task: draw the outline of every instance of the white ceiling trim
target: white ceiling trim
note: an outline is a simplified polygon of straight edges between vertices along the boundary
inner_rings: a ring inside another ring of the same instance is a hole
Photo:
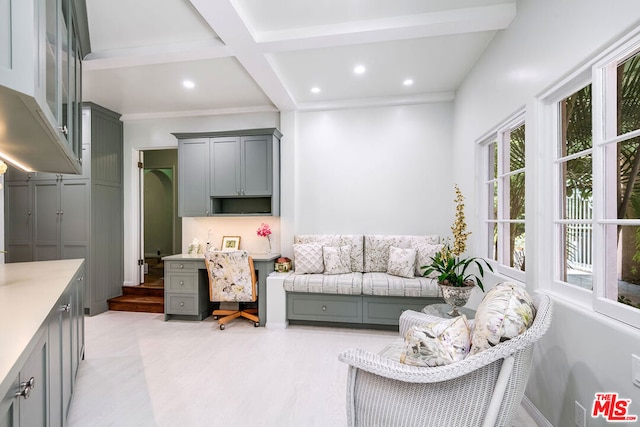
[[[507,28],[516,15],[516,3],[510,3],[481,7],[460,9],[406,16],[301,28],[254,33],[256,40],[263,52],[272,52],[351,45],[457,34],[484,31],[493,31]]]
[[[270,105],[268,106],[255,106],[247,107],[227,108],[204,110],[181,111],[171,112],[145,113],[123,114],[119,119],[124,122],[130,121],[154,119],[175,118],[201,116],[210,116],[225,115],[240,114],[267,113],[277,113],[280,111],[275,107]]]
[[[232,56],[228,47],[218,40],[202,42],[180,43],[166,45],[159,45],[146,47],[108,50],[89,53],[84,59],[83,64],[84,70],[99,70],[177,62],[219,58]]]
[[[257,46],[254,38],[246,24],[230,0],[220,0],[213,2],[209,0],[190,0],[193,5],[220,38],[230,49],[236,58],[267,96],[276,106],[280,111],[291,111],[296,109],[296,104],[289,92],[278,77],[265,56]]]
[[[454,100],[455,94],[450,90],[445,92],[438,92],[398,97],[375,97],[322,102],[302,103],[298,104],[298,111],[316,111],[361,108],[385,106],[394,106],[446,102],[450,102]]]

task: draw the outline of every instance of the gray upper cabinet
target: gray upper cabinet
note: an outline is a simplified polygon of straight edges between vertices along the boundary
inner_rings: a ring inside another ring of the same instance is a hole
[[[196,138],[194,139],[182,139],[179,141],[178,156],[178,204],[179,216],[186,217],[197,217],[209,215],[209,189],[208,185],[209,167],[209,143],[207,138]]]
[[[178,151],[179,159],[178,182],[179,216],[210,216],[279,215],[280,203],[280,173],[279,169],[281,133],[276,128],[235,131],[173,134],[178,138]],[[203,154],[207,157],[203,163]]]
[[[82,56],[88,52],[89,46],[82,47],[80,40],[89,40],[80,34],[79,28],[85,29],[86,15],[84,0],[0,0],[0,118],[6,125],[6,137],[0,141],[0,151],[32,170],[75,174],[81,172],[81,98]]]

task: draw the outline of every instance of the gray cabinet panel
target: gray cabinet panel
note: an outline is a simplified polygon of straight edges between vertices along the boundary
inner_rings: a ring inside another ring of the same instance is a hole
[[[89,212],[90,208],[89,201],[89,183],[85,181],[76,180],[78,181],[61,182],[61,205],[60,214],[61,234],[63,241],[63,246],[68,244],[85,245],[89,242]]]
[[[185,217],[194,216],[207,216],[210,210],[209,185],[209,147],[207,139],[188,139],[179,141],[178,156],[179,216]]]
[[[211,139],[210,151],[211,157],[210,161],[211,173],[210,180],[211,196],[239,196],[241,189],[240,179],[241,180],[239,164],[240,158],[240,138],[234,137],[216,138]]]
[[[288,319],[297,320],[320,321],[355,323],[362,323],[362,300],[353,298],[349,296],[320,294],[287,293],[287,315]]]
[[[17,390],[19,390],[19,378],[15,377],[11,384],[7,393],[0,401],[0,427],[15,427],[19,425],[18,405],[18,401],[14,396]]]
[[[20,371],[19,378],[21,383],[28,382],[33,377],[35,386],[31,390],[30,395],[27,399],[20,397],[19,406],[20,427],[39,427],[46,426],[48,417],[47,410],[48,371],[47,364],[48,343],[46,333],[42,333],[34,349]]]
[[[271,136],[255,136],[251,137],[242,137],[241,142],[241,157],[240,168],[242,175],[242,195],[249,196],[267,196],[272,194],[272,157]]]
[[[44,181],[42,182],[34,182],[34,260],[38,261],[58,259],[59,253],[59,194],[58,183],[54,181]]]
[[[8,183],[5,189],[5,246],[7,250],[6,258],[6,262],[23,262],[32,260],[32,223],[31,188],[28,182],[14,182]]]

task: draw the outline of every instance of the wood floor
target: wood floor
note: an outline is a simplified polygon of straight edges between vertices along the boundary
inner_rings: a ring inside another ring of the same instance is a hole
[[[122,295],[108,300],[109,310],[138,312],[159,313],[164,313],[164,265],[160,258],[147,258],[148,273],[144,275],[144,283],[134,286],[122,286]]]
[[[341,351],[353,347],[379,351],[397,336],[397,332],[302,326],[292,326],[285,330],[255,328],[251,322],[240,319],[229,324],[224,331],[219,330],[215,321],[210,317],[201,322],[173,321],[164,322],[160,314],[109,311],[93,317],[86,317],[86,344],[85,359],[80,365],[77,383],[69,415],[69,427],[132,426],[189,426],[331,427],[346,425],[345,395],[347,367],[336,359]],[[514,426],[523,427],[536,426],[522,408]]]

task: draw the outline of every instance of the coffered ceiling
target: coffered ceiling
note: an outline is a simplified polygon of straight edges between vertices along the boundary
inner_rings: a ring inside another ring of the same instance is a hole
[[[84,62],[84,100],[94,102],[123,114],[125,120],[245,112],[307,110],[375,105],[405,104],[453,99],[454,93],[496,32],[507,27],[516,15],[516,0],[146,0],[86,0],[91,48]],[[183,80],[191,80],[195,87],[188,89],[183,86]],[[365,69],[354,73],[358,65]]]

